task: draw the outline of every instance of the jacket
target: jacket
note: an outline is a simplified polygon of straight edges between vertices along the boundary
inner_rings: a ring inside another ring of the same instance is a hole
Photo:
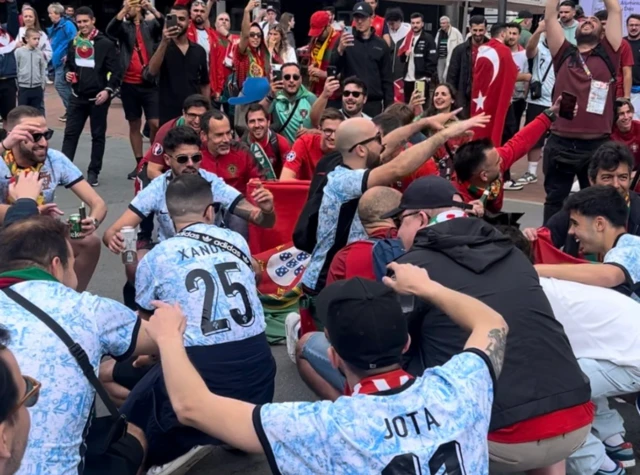
[[[41,31],[40,41],[39,44],[39,48],[44,54],[45,58],[47,62],[51,61],[52,55],[53,54],[49,40],[47,34],[43,31]],[[26,27],[22,26],[24,27],[20,27],[19,33],[17,38],[20,42],[24,38],[26,31]]]
[[[424,78],[432,78],[437,76],[437,51],[436,44],[432,35],[423,30],[415,42],[413,52],[413,57],[415,68],[414,78],[417,80]],[[405,38],[403,46],[399,49],[398,53],[404,65],[404,76],[408,72],[410,56],[403,53],[411,47],[414,37],[411,31]]]
[[[472,85],[473,65],[471,64],[472,58],[472,38],[470,37],[467,41],[457,46],[452,52],[446,77],[446,82],[455,87],[456,91],[456,107],[461,107],[465,109],[465,113],[467,117],[469,116]],[[490,40],[486,37],[482,43],[486,43]]]
[[[444,72],[444,77],[446,77],[450,62],[453,51],[460,44],[464,43],[464,39],[461,33],[456,27],[450,26],[450,29],[448,33],[447,47],[447,51],[446,64]],[[439,44],[439,39],[442,31],[443,30],[439,29],[436,35],[435,39],[436,49]]]
[[[77,82],[72,85],[73,94],[82,98],[94,98],[101,90],[108,90],[112,96],[121,84],[123,73],[115,44],[102,32],[98,32],[97,36],[92,41],[94,48],[93,59],[82,59],[76,53],[76,41],[71,41],[68,46],[67,57],[64,66],[65,73],[72,72],[77,73]]]
[[[15,78],[17,74],[16,60],[14,54],[17,38],[19,31],[19,24],[17,7],[16,2],[6,2],[7,19],[7,23],[0,25],[0,78]]]
[[[590,400],[591,392],[589,381],[580,369],[562,325],[555,318],[550,304],[540,285],[537,273],[529,260],[510,240],[485,221],[473,218],[457,218],[429,226],[419,231],[409,252],[397,260],[401,263],[410,263],[426,269],[433,280],[445,286],[476,298],[491,307],[503,316],[509,327],[503,369],[495,388],[490,428],[491,432],[532,418],[586,403]],[[425,369],[441,365],[462,351],[469,334],[463,330],[438,308],[420,300],[415,300],[413,311],[408,316],[412,343],[409,352],[409,371],[418,376]]]
[[[35,88],[40,87],[44,88],[46,86],[47,70],[47,62],[43,53],[39,48],[33,49],[26,47],[20,47],[15,52],[16,62],[18,70],[17,79],[18,77],[18,86],[22,88]]]
[[[278,93],[271,107],[271,110],[274,130],[286,137],[290,144],[295,141],[297,133],[302,127],[308,129],[312,128],[310,113],[311,109],[317,98],[316,96],[303,86],[300,86],[298,92],[294,98],[290,99],[282,92]],[[285,128],[281,127],[287,122],[288,118],[292,114],[294,115]]]
[[[381,38],[372,33],[368,39],[364,39],[358,32],[354,31],[355,40],[353,46],[346,48],[342,56],[335,50],[332,55],[331,64],[337,67],[338,72],[342,72],[342,77],[347,78],[351,76],[356,76],[366,83],[368,91],[368,101],[384,101],[384,108],[394,103],[393,80],[391,70],[390,50],[386,42]]]
[[[136,44],[136,28],[133,22],[119,20],[114,17],[110,22],[105,30],[105,34],[117,41],[120,47],[120,67],[123,75],[128,69],[130,65],[135,44]],[[161,39],[164,19],[159,20],[155,19],[149,21],[145,20],[140,23],[140,29],[143,40],[149,59],[152,57],[157,45]]]
[[[56,67],[63,65],[68,49],[70,43],[75,37],[77,33],[77,29],[74,23],[66,17],[61,17],[60,21],[47,29],[47,34],[48,34],[51,46],[53,52],[52,61],[53,66]]]

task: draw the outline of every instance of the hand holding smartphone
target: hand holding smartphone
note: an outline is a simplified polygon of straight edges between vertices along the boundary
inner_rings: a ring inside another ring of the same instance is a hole
[[[566,91],[563,91],[561,95],[560,110],[559,108],[558,116],[564,119],[569,120],[573,120],[577,101],[577,97],[573,94]]]
[[[167,14],[166,17],[166,28],[169,29],[177,26],[177,18],[175,14]]]
[[[425,94],[425,81],[421,80],[418,80],[417,82],[416,80],[415,87],[419,94],[420,93],[423,98]]]
[[[335,66],[328,66],[327,71],[327,75],[328,79],[330,77],[337,78],[337,67]]]

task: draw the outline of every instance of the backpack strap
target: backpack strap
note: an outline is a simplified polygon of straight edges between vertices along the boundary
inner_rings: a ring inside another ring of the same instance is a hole
[[[276,161],[281,162],[282,160],[281,153],[279,145],[278,137],[276,132],[271,131],[269,134],[269,142],[274,153]]]
[[[611,79],[610,82],[616,82],[616,71],[610,58],[607,54],[604,48],[601,43],[597,43],[599,44],[593,49],[593,53],[604,61],[608,68],[611,75]],[[570,45],[564,52],[558,64],[558,70],[564,62],[570,57],[575,56],[577,61],[577,55],[580,54],[578,49],[575,45]]]

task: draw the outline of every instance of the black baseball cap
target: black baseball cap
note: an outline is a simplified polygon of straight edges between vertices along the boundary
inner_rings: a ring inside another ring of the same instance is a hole
[[[419,178],[411,183],[404,192],[401,199],[400,205],[382,216],[383,219],[394,217],[407,210],[434,209],[452,207],[457,207],[463,209],[472,209],[472,206],[462,202],[454,200],[454,196],[459,194],[451,182],[441,177],[432,175]]]
[[[342,359],[353,367],[364,370],[376,369],[401,363],[403,350],[408,340],[408,330],[407,321],[395,292],[390,288],[379,282],[358,278],[336,282],[324,288],[317,297],[318,316],[324,324],[331,344]]]
[[[533,13],[527,10],[523,10],[519,12],[517,18],[520,19],[529,19],[533,18]]]
[[[354,5],[353,11],[353,15],[355,16],[360,15],[358,16],[372,17],[374,14],[372,7],[367,3],[365,2],[359,2]]]

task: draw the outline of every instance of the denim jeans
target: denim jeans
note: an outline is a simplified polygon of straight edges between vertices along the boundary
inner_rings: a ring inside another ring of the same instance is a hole
[[[71,85],[67,82],[65,78],[64,65],[61,65],[55,68],[55,74],[54,85],[56,90],[61,98],[66,112],[67,108],[68,110],[71,93]]]

